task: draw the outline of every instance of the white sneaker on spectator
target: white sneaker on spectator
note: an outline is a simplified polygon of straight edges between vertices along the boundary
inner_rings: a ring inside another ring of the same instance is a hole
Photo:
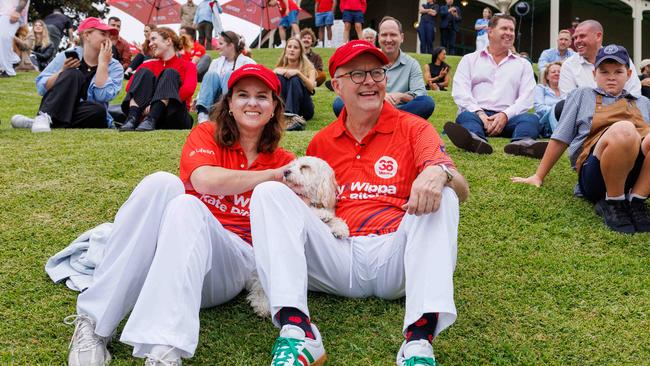
[[[11,117],[11,124],[13,128],[31,128],[34,121],[34,119],[28,117],[20,114],[17,114]]]
[[[31,127],[31,131],[34,133],[41,132],[50,132],[51,130],[51,117],[46,113],[39,112],[39,113],[35,118],[33,123]]]
[[[278,47],[279,48],[285,48],[285,42],[283,41],[282,40]]]
[[[203,112],[199,112],[197,116],[198,122],[198,124],[205,122],[209,120],[209,116],[208,114]]]
[[[437,365],[434,355],[432,345],[425,339],[408,342],[404,341],[396,357],[396,366],[414,366],[418,365],[435,366]]]
[[[144,355],[147,357],[144,366],[182,366],[182,361],[180,355],[180,351],[174,347],[170,346],[164,346],[158,345],[153,347],[152,352]]]
[[[95,334],[95,324],[93,320],[86,315],[81,314],[79,315],[72,315],[65,318],[64,323],[69,325],[76,324],[75,328],[69,348],[68,361],[68,366],[104,366],[110,364],[111,356],[107,349],[107,344],[111,337],[102,337]]]

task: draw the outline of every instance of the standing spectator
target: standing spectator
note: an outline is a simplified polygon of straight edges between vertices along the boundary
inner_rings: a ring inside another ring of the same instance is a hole
[[[431,63],[424,65],[424,78],[427,89],[445,91],[449,83],[450,73],[450,66],[444,62],[446,59],[446,51],[444,47],[438,47],[433,50],[432,54]]]
[[[221,26],[220,19],[216,19],[215,14],[219,15],[220,7],[217,1],[204,0],[197,6],[194,18],[194,28],[198,31],[199,37],[198,35],[199,43],[202,45],[208,50],[212,50],[212,42],[213,30],[219,35],[223,30]],[[218,24],[214,23],[218,20]]]
[[[194,24],[194,19],[197,7],[193,2],[193,0],[187,0],[187,2],[181,6],[180,14],[181,18],[181,27],[192,27]]]
[[[129,43],[119,35],[121,28],[121,20],[117,17],[112,16],[108,20],[108,25],[116,29],[117,31],[117,35],[111,34],[111,41],[113,45],[113,57],[121,63],[124,69],[128,69],[131,62],[132,55],[130,49]]]
[[[29,0],[3,0],[0,4],[0,77],[7,77],[17,75],[12,65],[20,61],[13,49],[13,39],[19,27],[27,22],[27,16],[29,4]]]
[[[482,18],[476,20],[475,25],[475,29],[477,33],[476,38],[476,50],[480,50],[485,48],[488,44],[488,37],[487,32],[489,20],[493,14],[491,8],[485,7],[482,12]]]
[[[570,47],[571,41],[571,33],[567,30],[562,30],[558,33],[557,44],[557,48],[550,48],[543,51],[540,56],[538,62],[539,73],[542,75],[547,64],[559,61],[564,61],[575,53]]]
[[[499,14],[490,19],[488,31],[489,43],[488,47],[463,56],[454,75],[452,94],[454,101],[460,110],[455,123],[449,122],[443,127],[453,144],[462,149],[479,154],[492,154],[492,148],[487,142],[487,136],[511,137],[512,142],[505,147],[505,153],[542,158],[547,143],[534,141],[539,135],[539,118],[527,111],[533,107],[533,95],[535,84],[533,69],[529,62],[510,51],[515,39],[515,18],[509,15]]]
[[[580,23],[580,18],[578,17],[576,17],[572,22],[571,26],[572,27],[567,30],[570,32],[571,38],[571,44],[570,48],[575,51],[577,51],[577,50],[574,44],[573,36],[575,32],[575,31]]]
[[[562,100],[559,88],[559,82],[561,66],[561,62],[558,61],[548,64],[541,76],[541,83],[535,86],[534,105],[535,112],[540,119],[540,125],[542,129],[541,135],[544,137],[549,137],[551,133],[555,130],[558,120],[554,112],[556,104]]]
[[[437,16],[439,7],[433,0],[427,0],[427,2],[420,5],[419,11],[420,15],[420,19],[417,31],[420,42],[420,53],[424,53],[431,54],[433,50],[433,44],[435,39],[436,17]]]
[[[322,47],[332,47],[332,27],[334,20],[334,10],[336,6],[336,0],[315,0],[315,11],[316,15],[315,20],[315,25],[318,29],[319,33],[319,41],[322,41]],[[325,38],[325,30],[327,34],[327,38]]]
[[[650,59],[643,59],[640,64],[640,71],[639,78],[641,82],[641,92],[643,96],[650,98]]]
[[[194,63],[197,67],[197,77],[199,82],[201,82],[210,65],[211,61],[212,61],[210,56],[206,54],[206,50],[196,39],[196,30],[190,26],[185,26],[180,28],[180,35],[188,37],[193,46],[189,52],[181,51],[183,58]]]
[[[152,51],[149,45],[149,38],[151,31],[155,30],[158,27],[154,24],[146,24],[144,27],[144,41],[142,44],[140,52],[134,56],[130,65],[125,71],[125,79],[128,80],[132,75],[135,70],[145,61],[153,57]]]
[[[69,17],[62,13],[61,9],[55,8],[51,14],[47,16],[43,19],[48,28],[49,33],[51,41],[54,45],[56,51],[58,51],[62,38],[65,34],[71,43],[74,38],[73,32],[74,32],[72,21]]]
[[[303,130],[306,126],[306,121],[312,119],[314,112],[314,106],[311,96],[315,92],[316,82],[316,70],[312,64],[307,58],[301,42],[298,38],[293,37],[288,40],[285,48],[273,71],[278,77],[282,85],[281,92],[282,98],[285,102],[285,114],[288,118],[286,127],[288,131]]]
[[[20,61],[14,67],[15,71],[33,71],[37,70],[36,66],[31,62],[30,56],[34,41],[32,37],[30,40],[30,31],[28,26],[25,24],[20,26],[17,31],[13,41],[14,51],[18,56]]]
[[[34,43],[31,55],[32,64],[36,65],[39,71],[43,71],[55,55],[56,51],[53,43],[51,43],[47,27],[43,20],[39,19],[34,21],[31,36],[34,40]]]
[[[278,29],[281,41],[279,48],[285,47],[287,36],[287,31],[289,31],[289,37],[298,37],[300,30],[298,24],[298,14],[300,9],[294,0],[270,0],[268,4],[271,6],[277,6],[282,17],[279,24]]]
[[[374,46],[376,46],[377,32],[373,29],[369,27],[362,30],[362,39],[365,40],[370,43]]]
[[[456,50],[455,49],[456,35],[460,30],[459,26],[462,19],[460,8],[457,6],[453,5],[454,0],[445,0],[445,5],[440,6],[439,10],[441,19],[440,20],[441,42],[442,47],[445,47],[450,55],[455,55]]]
[[[115,29],[102,22],[99,18],[89,17],[80,24],[78,29],[81,46],[71,49],[77,57],[67,57],[66,52],[60,52],[36,79],[36,89],[42,97],[36,118],[32,119],[17,114],[11,120],[13,128],[31,128],[32,132],[48,132],[53,128],[111,128],[113,119],[108,112],[108,105],[118,94],[122,88],[123,70],[118,61],[112,58],[111,45],[109,33],[118,33]]]
[[[316,41],[315,35],[311,28],[304,28],[300,33],[300,39],[303,46],[305,54],[316,70],[317,73],[316,78],[316,82],[317,86],[321,85],[325,82],[326,78],[326,74],[323,70],[323,61],[320,55],[314,52],[312,46]]]
[[[341,0],[339,7],[342,13],[342,19],[344,23],[344,42],[348,42],[350,39],[350,32],[353,25],[358,39],[362,39],[362,28],[364,21],[364,16],[367,6],[366,0]]]
[[[601,24],[594,20],[585,20],[576,27],[574,34],[574,42],[578,53],[565,60],[562,65],[559,86],[563,99],[569,93],[574,90],[581,87],[595,87],[594,71],[595,69],[594,64],[596,56],[602,47],[603,33],[603,29]],[[630,59],[630,67],[633,77],[629,78],[625,84],[625,90],[629,93],[637,97],[641,96],[641,85],[634,65]]]

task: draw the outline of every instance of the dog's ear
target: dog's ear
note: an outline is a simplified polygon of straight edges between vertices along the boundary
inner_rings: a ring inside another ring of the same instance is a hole
[[[317,203],[328,209],[334,209],[336,202],[336,182],[333,175],[327,179],[321,179],[318,186],[317,193]]]

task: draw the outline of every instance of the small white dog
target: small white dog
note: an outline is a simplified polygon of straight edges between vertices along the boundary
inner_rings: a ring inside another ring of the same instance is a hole
[[[344,220],[335,216],[335,210],[337,186],[334,171],[324,160],[315,157],[305,156],[293,161],[284,174],[285,183],[307,204],[321,221],[328,225],[333,235],[337,238],[345,238],[349,236],[349,229]],[[262,317],[270,317],[270,307],[256,271],[245,285],[249,293],[247,298],[255,313]]]

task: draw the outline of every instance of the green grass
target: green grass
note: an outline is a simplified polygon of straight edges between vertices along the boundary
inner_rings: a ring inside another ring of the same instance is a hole
[[[436,356],[442,365],[597,365],[601,364],[650,365],[650,234],[625,236],[609,232],[586,202],[571,197],[575,177],[565,158],[555,167],[542,189],[509,183],[509,176],[532,174],[538,161],[502,154],[506,139],[491,139],[496,151],[492,156],[477,156],[449,146],[448,150],[471,185],[471,198],[462,206],[455,285],[459,320],[435,341]],[[187,131],[161,131],[143,134],[119,134],[114,131],[57,130],[45,135],[10,129],[9,119],[13,113],[34,114],[40,103],[33,84],[34,74],[21,74],[15,79],[0,79],[0,319],[0,364],[43,365],[64,363],[72,328],[64,325],[61,319],[75,312],[76,293],[50,282],[43,269],[45,261],[88,228],[112,219],[135,185],[146,175],[159,170],[178,173],[178,159]],[[310,293],[310,306],[314,321],[322,330],[331,365],[392,365],[402,338],[403,301],[360,300]],[[197,354],[187,365],[265,365],[277,332],[268,321],[255,317],[241,295],[231,302],[201,312],[201,333]],[[334,119],[330,108],[334,94],[320,87],[315,95],[316,115],[306,131],[286,134],[282,145],[302,155],[311,136]],[[449,92],[434,92],[437,108],[430,121],[440,131],[445,121],[453,119],[456,110]],[[116,341],[112,345],[115,365],[143,364],[130,356],[131,348]],[[255,58],[272,67],[278,56],[277,50],[253,50]],[[328,51],[319,50],[327,63]],[[458,60],[450,57],[453,66]]]

